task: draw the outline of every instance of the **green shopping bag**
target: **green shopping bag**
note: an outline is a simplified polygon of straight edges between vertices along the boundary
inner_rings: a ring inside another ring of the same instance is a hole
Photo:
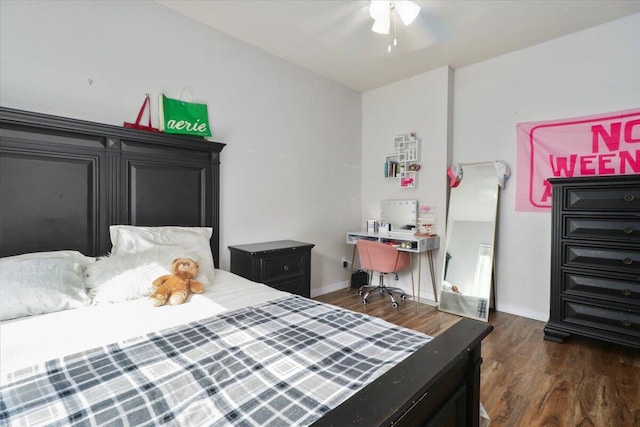
[[[170,134],[180,134],[187,135],[208,136],[212,135],[209,124],[207,105],[169,98],[164,95],[160,95],[159,100],[159,126],[161,131]]]

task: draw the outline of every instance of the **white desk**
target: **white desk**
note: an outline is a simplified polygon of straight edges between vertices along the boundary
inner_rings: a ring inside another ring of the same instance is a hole
[[[435,274],[433,258],[433,250],[439,249],[440,236],[426,237],[417,237],[410,233],[393,232],[383,233],[370,233],[361,231],[347,233],[347,243],[354,245],[351,263],[351,271],[353,274],[353,266],[355,261],[356,249],[355,241],[362,239],[367,239],[387,243],[393,243],[399,245],[397,250],[409,252],[411,256],[414,252],[418,254],[418,296],[420,295],[421,275],[422,254],[426,252],[429,264],[431,281],[436,303],[438,300],[438,294],[436,288]],[[412,269],[412,286],[413,284],[413,267]]]

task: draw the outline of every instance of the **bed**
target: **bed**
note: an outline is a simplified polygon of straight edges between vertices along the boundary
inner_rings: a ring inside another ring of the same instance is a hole
[[[0,424],[33,419],[32,407],[42,424],[101,423],[121,417],[124,423],[135,421],[179,425],[438,425],[479,426],[481,342],[493,327],[464,318],[434,339],[376,319],[276,290],[218,269],[220,228],[220,154],[225,145],[198,139],[163,135],[0,107],[0,256],[5,265],[0,281],[13,275],[20,280],[23,265],[36,265],[33,275],[61,271],[60,263],[71,266],[75,279],[67,274],[53,275],[60,286],[77,282],[75,302],[46,300],[52,306],[42,310],[42,300],[0,322]],[[201,263],[206,285],[204,294],[194,295],[182,306],[151,308],[144,297],[149,284],[120,293],[113,290],[124,281],[111,271],[134,271],[137,277],[151,277],[160,271],[148,268],[149,259],[159,260],[155,268],[166,268],[167,260],[177,253],[203,258],[203,241],[210,261]]]

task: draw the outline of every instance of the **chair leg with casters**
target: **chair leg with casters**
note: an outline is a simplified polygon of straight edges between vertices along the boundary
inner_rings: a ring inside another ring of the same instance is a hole
[[[360,288],[359,292],[360,296],[366,289],[364,288],[369,288],[363,297],[363,304],[367,305],[369,295],[373,292],[379,292],[382,294],[386,294],[391,300],[392,307],[398,308],[398,304],[393,293],[394,292],[399,293],[402,300],[406,300],[406,293],[401,288],[393,287],[387,287],[384,283],[383,275],[381,272],[378,286],[365,285]]]
[[[366,293],[366,295],[368,295],[370,291],[375,289],[379,286],[373,285],[371,285],[372,272],[368,272],[368,275],[369,279],[368,284],[360,286],[359,290],[358,291],[358,295],[361,296]],[[365,302],[363,297],[363,303],[366,304],[366,300]]]
[[[379,288],[376,286],[364,285],[359,289],[358,294],[363,297],[363,303],[367,304],[366,303],[366,299],[369,294],[373,291],[377,290]]]

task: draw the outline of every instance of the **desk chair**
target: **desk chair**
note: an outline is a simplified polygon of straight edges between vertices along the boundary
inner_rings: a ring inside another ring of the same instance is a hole
[[[379,283],[377,286],[369,284],[360,287],[359,291],[359,295],[363,295],[363,304],[367,304],[367,299],[371,292],[379,292],[389,296],[393,307],[397,309],[398,305],[392,292],[400,293],[402,299],[406,299],[406,294],[402,289],[394,287],[387,287],[384,283],[384,274],[391,273],[395,273],[406,268],[411,267],[411,260],[408,253],[400,251],[396,248],[388,244],[362,239],[356,242],[361,269],[379,272]]]

